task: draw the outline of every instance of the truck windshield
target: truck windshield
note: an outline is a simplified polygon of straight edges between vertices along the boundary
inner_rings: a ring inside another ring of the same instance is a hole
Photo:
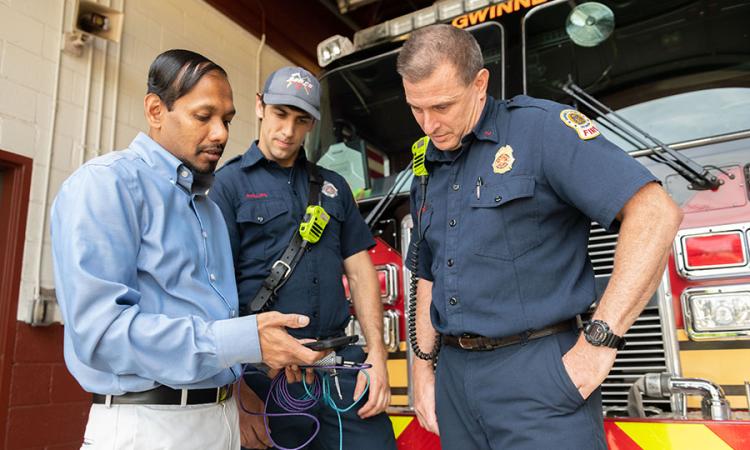
[[[731,2],[713,7],[702,1],[670,0],[655,2],[617,2],[604,0],[614,13],[615,32],[598,46],[587,48],[574,45],[565,32],[565,20],[571,9],[567,1],[553,5],[529,16],[525,27],[527,35],[525,78],[527,94],[568,103],[569,99],[559,87],[570,80],[661,141],[670,144],[750,129],[750,38],[747,34],[747,24],[750,19],[750,5]],[[634,150],[635,146],[621,139],[602,126],[604,135],[626,150]]]
[[[620,109],[618,113],[629,120],[639,124],[646,131],[667,143],[676,143],[725,134],[750,129],[750,88],[715,88],[683,93],[652,100]],[[614,133],[603,124],[599,124],[599,128],[607,138],[625,150],[635,150],[635,146]]]
[[[329,70],[321,78],[321,118],[306,142],[307,157],[320,165],[337,171],[346,178],[356,195],[360,197],[376,197],[384,194],[394,182],[397,172],[406,167],[411,159],[410,149],[413,143],[423,135],[405,101],[401,80],[396,70],[397,49]],[[498,98],[502,97],[503,75],[502,71],[503,41],[503,27],[496,23],[486,23],[470,29],[484,50],[485,65],[490,71],[489,93]],[[406,190],[410,183],[405,183]]]

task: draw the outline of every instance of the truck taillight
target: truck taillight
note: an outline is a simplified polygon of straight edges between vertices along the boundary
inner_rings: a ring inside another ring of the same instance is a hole
[[[694,236],[687,236],[683,238],[683,244],[686,261],[686,265],[688,269],[704,269],[722,267],[733,267],[745,265],[747,261],[743,239],[743,235],[739,232],[730,232],[710,235]]]

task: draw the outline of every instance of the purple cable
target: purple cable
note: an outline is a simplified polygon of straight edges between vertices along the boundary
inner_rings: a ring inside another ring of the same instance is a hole
[[[246,413],[257,416],[263,416],[266,432],[273,446],[281,450],[299,450],[308,445],[317,435],[320,429],[320,421],[313,415],[305,412],[317,404],[320,399],[322,391],[321,380],[316,372],[313,383],[308,385],[304,376],[302,382],[306,392],[305,396],[300,399],[295,398],[289,391],[284,371],[280,371],[273,379],[266,397],[263,413],[251,412],[245,408],[240,397],[240,407]],[[298,447],[290,448],[282,447],[273,440],[268,421],[268,417],[288,417],[291,416],[298,416],[311,418],[315,424],[315,429],[308,440]],[[306,366],[300,366],[301,370],[309,368],[325,370],[360,370],[372,368],[371,364],[357,364],[352,365]],[[271,399],[282,409],[288,412],[282,413],[268,413],[269,403]],[[241,378],[238,383],[244,382]],[[312,392],[308,387],[312,386]]]

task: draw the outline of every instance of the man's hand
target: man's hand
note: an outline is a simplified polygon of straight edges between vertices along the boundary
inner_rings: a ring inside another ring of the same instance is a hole
[[[285,328],[303,328],[309,324],[309,317],[297,314],[283,314],[275,312],[257,314],[257,324],[263,362],[272,369],[281,369],[288,366],[303,365],[311,365],[325,356],[326,352],[317,352],[303,346],[301,342],[289,335]]]
[[[381,413],[387,408],[390,402],[390,388],[386,363],[387,357],[384,351],[380,350],[379,352],[371,352],[364,363],[373,365],[370,369],[367,369],[370,380],[368,401],[357,411],[360,418],[365,419]],[[353,395],[353,400],[356,400],[363,392],[367,384],[367,379],[364,373],[360,371],[358,375],[356,384]]]
[[[585,341],[585,339],[582,334],[576,343],[562,358],[564,367],[583,398],[587,399],[591,394],[603,382],[610,371],[615,361],[616,355],[616,349],[594,346]]]
[[[431,361],[418,360],[414,362],[412,367],[415,410],[420,425],[427,430],[440,436],[436,414],[435,393],[435,376]]]
[[[284,367],[285,375],[288,384],[301,382],[303,378],[302,371],[299,366],[295,365],[291,366]],[[305,370],[305,380],[308,385],[313,384],[315,376],[314,370],[309,368]],[[268,372],[268,377],[272,379],[276,377],[276,376],[281,370],[271,369]]]
[[[241,398],[241,405],[239,413],[240,433],[242,447],[257,449],[264,449],[272,447],[270,439],[266,430],[263,417],[246,413],[243,408],[248,411],[259,413],[263,412],[264,408],[264,402],[241,380],[240,385],[238,398]]]

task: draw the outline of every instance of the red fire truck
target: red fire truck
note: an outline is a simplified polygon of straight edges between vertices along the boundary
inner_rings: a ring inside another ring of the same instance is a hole
[[[380,276],[392,395],[391,416],[401,449],[437,449],[439,439],[421,428],[412,414],[409,363],[413,359],[407,336],[409,270],[402,264],[413,226],[408,203],[410,148],[422,135],[407,106],[394,62],[409,31],[438,22],[468,29],[480,43],[490,75],[489,92],[498,99],[524,94],[571,104],[594,119],[602,133],[651,170],[686,213],[659,288],[626,337],[628,342],[602,387],[606,435],[612,449],[750,449],[750,275],[750,23],[750,0],[606,0],[591,2],[564,0],[444,0],[426,8],[355,33],[353,41],[337,35],[318,45],[323,90],[322,119],[306,145],[311,159],[340,172],[349,182],[378,242],[371,254]],[[617,236],[592,222],[588,249],[600,296],[611,275]],[[349,333],[359,333],[358,324],[352,321]]]

